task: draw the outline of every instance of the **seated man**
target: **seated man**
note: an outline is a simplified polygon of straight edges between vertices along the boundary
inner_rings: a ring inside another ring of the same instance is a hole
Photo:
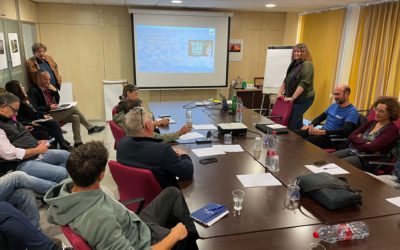
[[[160,140],[154,138],[154,127],[153,123],[148,117],[144,109],[140,108],[134,108],[125,115],[125,120],[126,136],[119,141],[117,148],[117,161],[123,164],[151,170],[162,188],[170,186],[178,187],[176,177],[183,179],[189,179],[193,177],[193,165],[189,156],[182,150],[178,148],[173,148],[169,145],[164,143]]]
[[[118,108],[122,111],[114,115],[113,116],[113,121],[119,125],[120,127],[124,129],[124,130],[126,134],[126,130],[124,126],[124,122],[125,114],[129,112],[132,108],[139,107],[141,102],[138,98],[137,100],[126,100],[122,102],[122,101],[118,104]],[[191,131],[191,125],[189,125],[185,124],[181,129],[176,132],[172,133],[165,133],[161,134],[155,131],[153,135],[155,139],[161,139],[162,141],[167,143],[170,142],[177,140],[180,136],[185,134]],[[153,125],[155,126],[155,121],[153,121]]]
[[[80,133],[80,123],[87,129],[89,134],[100,132],[104,130],[105,126],[95,126],[91,124],[86,120],[85,116],[81,113],[77,107],[72,107],[67,109],[61,110],[57,110],[60,98],[59,94],[57,90],[50,82],[50,74],[46,71],[42,70],[38,70],[36,74],[37,76],[37,85],[31,88],[28,92],[28,97],[30,102],[37,111],[43,114],[50,113],[54,120],[58,121],[58,122],[62,121],[66,123],[72,123],[72,127],[74,136],[75,147],[79,147],[82,143],[82,139]]]
[[[20,123],[11,119],[18,111],[20,103],[18,97],[10,93],[0,95],[0,173],[4,173],[13,170],[20,170],[32,176],[52,182],[58,183],[67,177],[67,172],[65,168],[66,162],[69,156],[69,152],[64,150],[49,150],[47,141],[37,141],[25,127]]]
[[[332,135],[338,135],[346,138],[356,127],[359,121],[359,115],[355,107],[349,102],[350,88],[346,85],[340,85],[335,86],[333,93],[335,103],[331,104],[324,112],[313,120],[310,125],[304,126],[299,130],[292,131],[300,135],[308,141],[322,148],[335,148],[329,136]],[[325,124],[319,129],[315,128],[317,125],[326,120]]]
[[[86,240],[93,249],[151,249],[171,249],[175,244],[182,249],[196,249],[195,240],[198,235],[182,195],[178,189],[171,187],[163,191],[138,215],[128,210],[111,196],[100,188],[100,183],[103,179],[108,158],[107,150],[101,142],[91,141],[72,152],[67,164],[67,169],[72,179],[51,189],[46,195],[44,199],[50,206],[48,212],[48,222],[60,225],[67,225]],[[178,221],[180,222],[170,229],[166,227],[167,220],[171,226]]]
[[[0,177],[0,249],[62,249],[61,242],[54,242],[40,231],[40,226],[39,222],[40,218],[39,212],[37,208],[35,196],[32,191],[44,195],[50,188],[56,184],[50,184],[43,180],[26,174],[20,171],[15,171]]]

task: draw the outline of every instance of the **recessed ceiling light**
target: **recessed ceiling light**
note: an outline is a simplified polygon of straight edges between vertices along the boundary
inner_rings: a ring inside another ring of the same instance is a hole
[[[264,6],[268,8],[272,8],[276,7],[276,4],[271,4],[273,3],[269,4],[267,4]]]
[[[171,0],[171,3],[178,4],[182,3],[182,1],[180,0]]]

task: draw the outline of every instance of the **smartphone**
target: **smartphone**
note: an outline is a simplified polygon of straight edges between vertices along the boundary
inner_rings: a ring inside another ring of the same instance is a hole
[[[47,142],[47,146],[50,146],[55,140],[55,138],[52,138]]]
[[[319,167],[329,164],[328,162],[324,160],[320,160],[320,161],[313,162],[313,165]]]
[[[198,161],[202,164],[206,164],[213,163],[218,161],[215,157],[211,157],[209,158],[205,158]]]

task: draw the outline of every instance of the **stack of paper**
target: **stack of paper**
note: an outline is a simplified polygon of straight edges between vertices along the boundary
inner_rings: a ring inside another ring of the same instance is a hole
[[[210,124],[198,124],[196,125],[192,125],[193,129],[198,130],[215,130],[218,128],[214,126],[216,125]]]
[[[319,167],[312,165],[305,165],[306,169],[307,168],[314,173],[319,173],[323,172],[328,173],[334,175],[344,174],[348,174],[350,173],[337,165],[333,163],[330,163]]]
[[[212,147],[208,147],[204,148],[192,149],[192,152],[198,157],[203,157],[215,155],[220,155],[225,154],[225,152],[221,150],[216,149]]]
[[[193,139],[202,138],[205,136],[197,132],[190,132],[188,133],[187,133],[183,135],[181,135],[179,139],[184,140],[189,140]]]
[[[238,175],[237,176],[237,177],[240,181],[244,187],[252,187],[271,186],[278,186],[282,185],[280,181],[275,178],[271,173],[260,173],[256,174]]]

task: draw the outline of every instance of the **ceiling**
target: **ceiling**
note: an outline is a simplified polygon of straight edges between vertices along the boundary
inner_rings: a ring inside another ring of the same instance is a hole
[[[180,4],[174,4],[169,1],[171,0],[32,0],[39,3],[56,3],[79,4],[109,5],[139,7],[157,7],[168,8],[173,7],[195,9],[205,9],[209,10],[216,9],[250,11],[262,11],[285,12],[301,12],[317,10],[345,6],[351,4],[370,2],[372,0],[185,0]],[[263,7],[268,3],[273,3],[277,5],[275,8],[267,8]]]

